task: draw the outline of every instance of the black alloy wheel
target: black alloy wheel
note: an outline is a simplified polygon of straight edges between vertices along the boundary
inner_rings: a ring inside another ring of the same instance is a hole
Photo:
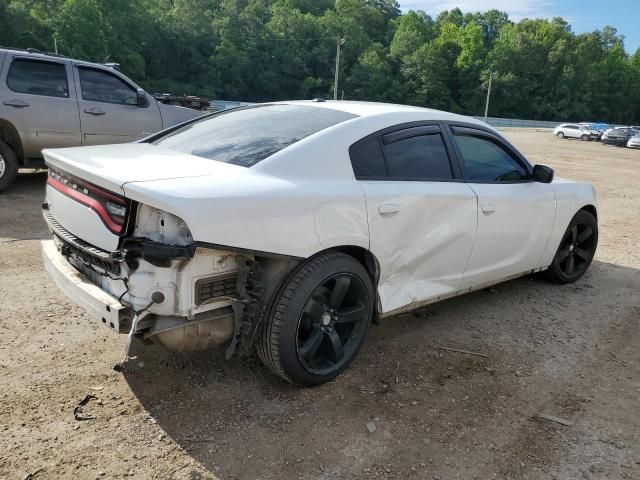
[[[360,262],[351,256],[335,251],[329,251],[310,258],[300,265],[283,284],[274,299],[268,315],[263,322],[261,338],[256,342],[257,353],[265,365],[272,371],[289,382],[304,386],[315,386],[331,380],[341,373],[353,361],[362,345],[373,316],[375,292],[370,274]]]
[[[592,262],[597,247],[598,237],[598,230],[597,221],[593,215],[585,210],[581,210],[575,215],[566,231],[551,265],[546,273],[548,278],[557,283],[572,283],[582,277]]]
[[[350,273],[340,273],[330,277],[315,289],[309,297],[300,316],[297,332],[297,348],[298,358],[303,367],[312,374],[329,375],[341,368],[343,364],[351,358],[361,343],[369,323],[368,292],[362,280]]]

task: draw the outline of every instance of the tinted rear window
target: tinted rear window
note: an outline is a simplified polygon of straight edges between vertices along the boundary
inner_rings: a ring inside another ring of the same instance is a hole
[[[372,136],[359,141],[350,147],[349,152],[352,165],[356,178],[361,179],[387,177],[387,172],[385,162],[378,136]]]
[[[445,180],[452,179],[453,176],[446,149],[441,136],[438,132],[437,134],[423,135],[407,138],[385,145],[384,149],[389,177],[408,180],[415,179],[430,179]]]
[[[317,132],[357,116],[340,111],[325,108],[293,105],[264,105],[254,107],[247,107],[224,112],[183,127],[151,142],[156,145],[201,157],[242,166],[250,167],[281,150]]]

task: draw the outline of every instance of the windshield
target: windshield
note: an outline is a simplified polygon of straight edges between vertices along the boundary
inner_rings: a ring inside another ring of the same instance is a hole
[[[250,167],[281,150],[313,134],[344,121],[357,117],[352,114],[327,108],[293,105],[261,105],[230,110],[192,123],[167,134],[151,142],[155,145],[209,159],[246,167]]]

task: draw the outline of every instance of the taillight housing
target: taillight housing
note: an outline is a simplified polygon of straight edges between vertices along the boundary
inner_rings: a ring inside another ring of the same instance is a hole
[[[131,202],[124,197],[104,189],[60,170],[49,167],[49,174],[47,182],[54,189],[93,210],[99,217],[105,226],[114,234],[121,235],[125,233],[125,228],[128,214]]]

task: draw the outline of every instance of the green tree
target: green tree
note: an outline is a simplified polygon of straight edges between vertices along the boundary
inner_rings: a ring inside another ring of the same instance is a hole
[[[110,26],[104,19],[101,8],[97,0],[66,0],[59,10],[58,14],[53,17],[51,23],[60,51],[70,56],[82,58],[93,61],[102,62],[106,60],[108,55],[107,35],[110,35]]]
[[[626,53],[622,36],[612,27],[576,35],[563,18],[511,21],[506,13],[496,10],[466,13],[457,8],[439,13],[434,19],[422,11],[400,12],[398,0],[0,0],[0,44],[53,51],[55,37],[60,53],[87,60],[118,62],[123,71],[151,91],[202,95],[220,98],[256,101],[332,96],[337,37],[344,38],[340,66],[341,89],[347,99],[377,100],[428,106],[469,114],[482,114],[489,76],[492,72],[494,92],[490,114],[498,116],[564,120],[594,120],[640,124],[640,52]]]

